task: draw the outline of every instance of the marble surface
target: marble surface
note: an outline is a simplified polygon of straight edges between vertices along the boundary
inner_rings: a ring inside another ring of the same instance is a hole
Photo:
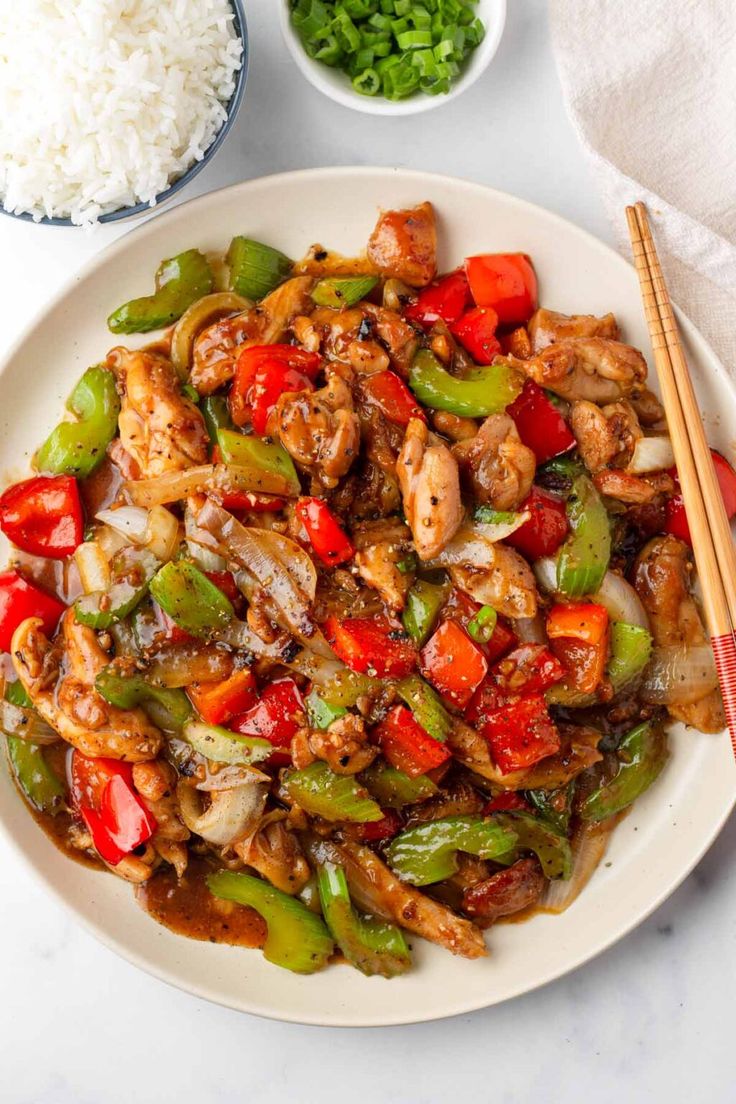
[[[736,822],[732,819],[706,858],[670,900],[623,942],[565,979],[501,1007],[439,1023],[403,1028],[340,1031],[282,1025],[244,1016],[194,999],[141,974],[94,941],[43,892],[0,838],[0,1104],[128,1104],[129,1099],[227,1104],[240,1100],[343,1104],[347,1096],[360,1104],[438,1104],[452,1097],[506,1104],[682,1102],[701,1098],[725,1104],[736,1099],[736,1054],[732,1042],[736,956]],[[612,236],[561,101],[542,0],[511,0],[506,34],[491,69],[468,94],[429,116],[384,121],[353,113],[326,100],[296,73],[279,38],[274,0],[252,0],[247,4],[252,46],[252,66],[245,107],[223,152],[183,198],[263,173],[324,164],[387,164],[434,170],[482,181],[540,203],[610,241]],[[89,234],[28,226],[0,217],[0,332],[11,340],[70,273],[120,232],[120,227]]]

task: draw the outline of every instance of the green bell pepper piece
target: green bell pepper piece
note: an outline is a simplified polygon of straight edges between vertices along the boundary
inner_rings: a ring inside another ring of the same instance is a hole
[[[411,675],[400,680],[396,685],[396,689],[400,696],[413,712],[415,719],[425,731],[440,742],[445,743],[452,727],[452,719],[439,697],[429,684],[418,675]]]
[[[221,590],[213,583],[192,562],[182,560],[168,562],[154,577],[150,584],[150,591],[153,598],[178,626],[195,637],[208,638],[218,630],[224,628],[234,617],[233,605]]]
[[[233,425],[226,397],[220,395],[210,395],[201,400],[200,407],[212,445],[218,444],[218,430],[223,429],[232,430]]]
[[[650,659],[652,650],[652,637],[648,630],[640,626],[622,622],[614,622],[610,629],[610,643],[611,651],[607,671],[608,676],[616,692],[628,685],[643,671]]]
[[[326,730],[332,722],[347,713],[347,709],[339,705],[335,705],[321,697],[316,689],[312,689],[305,699],[305,704],[310,725],[317,729]]]
[[[39,811],[54,816],[63,809],[67,789],[46,761],[42,747],[21,737],[7,736],[8,756],[18,784],[30,804]]]
[[[317,690],[319,697],[330,704],[331,708],[349,708],[356,705],[358,700],[362,697],[381,690],[383,686],[382,680],[363,674],[346,669],[336,673],[330,681]]]
[[[403,974],[411,965],[411,956],[402,932],[396,925],[376,919],[359,917],[352,906],[346,877],[343,868],[327,861],[318,869],[318,884],[322,911],[330,933],[347,960],[366,976],[378,975],[389,978]]]
[[[445,586],[431,583],[421,579],[416,579],[408,593],[402,617],[402,625],[417,646],[423,646],[432,631],[438,615],[447,595],[447,590]]]
[[[313,301],[319,306],[328,307],[336,309],[353,306],[368,295],[378,282],[376,277],[368,276],[360,277],[327,277],[319,280],[311,294]]]
[[[155,725],[168,734],[178,735],[191,715],[192,707],[184,690],[159,687],[152,685],[140,674],[124,675],[115,670],[113,666],[107,666],[95,678],[95,689],[107,702],[121,709],[130,709],[141,706]]]
[[[588,795],[578,810],[582,819],[590,821],[601,821],[618,813],[630,805],[651,786],[663,769],[669,756],[666,733],[662,725],[652,720],[634,727],[622,740],[617,750],[619,766],[616,776]]]
[[[427,407],[446,411],[465,417],[479,417],[502,412],[520,393],[523,381],[519,373],[505,363],[471,369],[464,378],[452,377],[431,351],[424,349],[417,353],[410,371],[409,384],[416,397]]]
[[[502,825],[497,819],[469,816],[453,816],[414,826],[395,837],[386,849],[386,856],[391,866],[401,879],[417,886],[429,885],[447,879],[458,870],[457,851],[463,851],[485,859],[494,859],[507,854],[514,848],[517,838],[514,828]]]
[[[289,771],[284,778],[284,785],[291,798],[310,815],[330,821],[346,821],[363,823],[381,820],[383,816],[380,806],[371,799],[366,789],[360,785],[354,776],[342,776],[335,773],[323,761],[317,761],[302,770]]]
[[[154,294],[129,301],[118,308],[108,317],[108,328],[115,334],[143,333],[163,328],[175,322],[193,302],[211,293],[214,287],[214,278],[209,264],[203,254],[195,249],[190,249],[172,258],[163,261],[156,272],[155,281],[156,290]]]
[[[160,565],[158,560],[146,549],[125,548],[115,555],[112,564],[112,584],[109,590],[93,592],[77,599],[74,606],[76,621],[96,630],[104,630],[131,614],[148,592],[149,585]]]
[[[206,758],[219,763],[248,764],[262,761],[268,758],[274,749],[270,741],[264,738],[240,735],[222,727],[194,721],[190,721],[184,727],[182,736],[194,749]]]
[[[281,252],[267,245],[242,236],[236,236],[231,242],[226,258],[230,271],[230,288],[238,294],[248,299],[259,300],[264,297],[290,275],[294,263]]]
[[[588,477],[581,474],[573,480],[572,491],[567,503],[567,516],[572,531],[561,548],[557,563],[557,588],[563,594],[570,597],[579,597],[596,593],[601,585],[609,564],[611,549],[611,535],[608,515],[599,494]]]
[[[33,703],[20,679],[6,685],[5,692],[5,698],[9,703],[21,708],[33,709]]]
[[[394,808],[399,809],[407,805],[418,803],[434,796],[439,791],[436,785],[426,774],[413,777],[379,760],[361,773],[360,778],[369,792],[382,808]]]
[[[76,417],[77,421],[65,421],[58,424],[36,454],[35,465],[38,470],[55,474],[66,474],[84,478],[90,475],[104,459],[107,447],[116,433],[120,404],[113,373],[105,367],[97,365],[88,369],[80,379],[67,401],[66,409]]]
[[[265,920],[268,930],[263,949],[264,956],[269,962],[300,974],[311,974],[322,968],[327,962],[334,949],[333,940],[321,917],[312,912],[303,902],[279,890],[262,880],[247,874],[221,871],[206,877],[207,886],[213,895],[253,909]]]
[[[254,470],[256,474],[264,470],[270,474],[275,474],[284,480],[284,494],[295,495],[300,494],[300,485],[298,476],[291,457],[279,442],[267,441],[252,435],[246,435],[227,428],[220,428],[217,432],[217,439],[223,461],[240,467]]]
[[[521,811],[514,811],[501,814],[494,814],[494,819],[517,834],[517,850],[530,850],[536,853],[546,878],[568,880],[572,872],[572,855],[570,843],[564,832],[529,813]],[[516,855],[508,857],[512,860]]]

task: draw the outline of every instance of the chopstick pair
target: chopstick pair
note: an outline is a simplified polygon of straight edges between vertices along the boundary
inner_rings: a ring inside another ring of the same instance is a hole
[[[686,512],[693,537],[693,549],[703,594],[703,603],[710,634],[732,745],[736,756],[736,550],[702,422],[679,332],[649,225],[645,205],[640,202],[626,210],[634,260],[640,284],[642,298]]]

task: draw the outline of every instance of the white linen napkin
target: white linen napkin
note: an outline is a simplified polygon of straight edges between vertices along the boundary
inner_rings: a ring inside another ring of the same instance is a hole
[[[709,340],[736,380],[736,5],[733,0],[550,0],[551,28],[558,69],[569,113],[590,157],[623,254],[630,258],[624,207],[640,198],[647,204],[671,295]]]

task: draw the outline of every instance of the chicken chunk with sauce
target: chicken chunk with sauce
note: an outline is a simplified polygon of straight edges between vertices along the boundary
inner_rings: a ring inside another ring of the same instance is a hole
[[[413,287],[422,287],[430,283],[436,274],[436,223],[434,209],[431,203],[425,202],[411,209],[386,211],[381,215],[369,240],[367,254],[370,261],[386,276],[398,279]]]
[[[548,346],[529,360],[516,361],[517,366],[539,385],[570,401],[583,399],[602,404],[616,402],[641,388],[647,376],[646,361],[639,351],[623,343],[598,337],[566,339]]]
[[[602,317],[591,315],[567,315],[539,307],[527,324],[533,354],[539,353],[551,344],[571,338],[587,338],[594,337],[617,340],[619,336],[619,329],[614,315],[610,313]]]
[[[360,422],[354,410],[351,389],[337,374],[328,372],[326,386],[315,392],[293,392],[282,395],[269,418],[269,429],[276,435],[298,465],[313,474],[325,488],[335,487],[342,476],[346,475],[358,454],[360,446]]]
[[[412,418],[408,424],[403,445],[396,464],[396,469],[403,500],[405,514],[411,529],[417,554],[422,560],[429,560],[438,554],[457,532],[463,518],[458,465],[449,448],[442,442],[431,434],[423,420]]]
[[[454,445],[452,451],[460,467],[461,475],[467,480],[470,489],[479,502],[487,504],[500,511],[510,511],[518,507],[531,490],[536,467],[535,453],[521,442],[517,428],[511,417],[505,414],[495,414],[486,418],[475,436]]]

